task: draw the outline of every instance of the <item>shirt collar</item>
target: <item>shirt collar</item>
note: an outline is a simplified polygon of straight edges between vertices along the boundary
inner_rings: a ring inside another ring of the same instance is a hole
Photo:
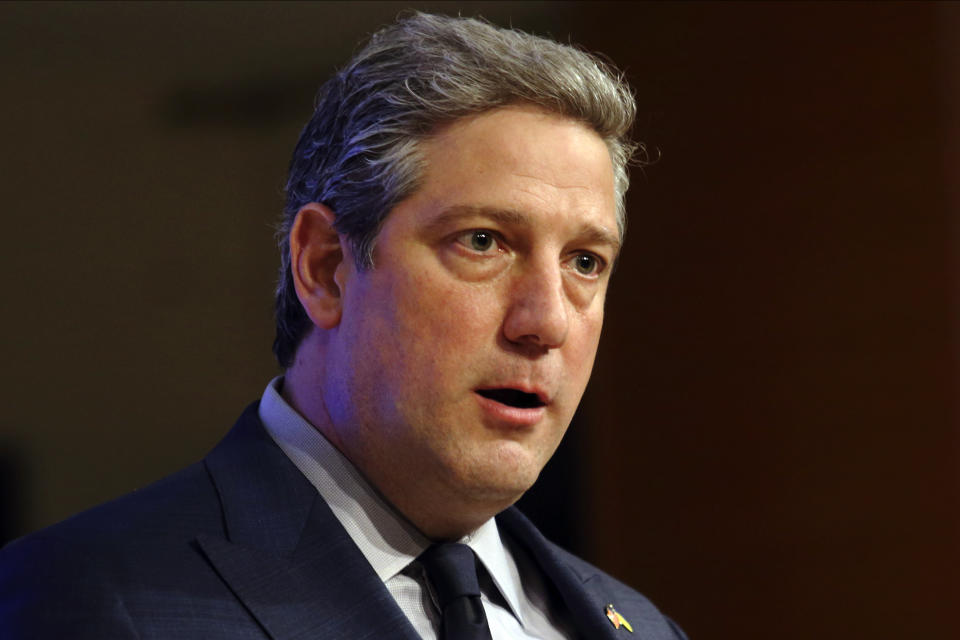
[[[267,431],[294,464],[316,488],[333,513],[363,554],[381,580],[385,582],[401,571],[430,545],[430,541],[399,514],[379,495],[350,461],[340,452],[312,425],[289,405],[280,393],[283,377],[276,377],[266,386],[259,407],[259,416]]]
[[[432,543],[389,504],[367,481],[351,462],[339,451],[311,424],[287,403],[280,393],[283,377],[278,375],[266,386],[259,405],[259,416],[266,430],[294,464],[315,487],[381,580],[385,582],[401,572]],[[474,551],[519,622],[524,625],[519,594],[521,583],[517,564],[502,542],[495,519],[491,518],[473,532],[460,540]]]
[[[525,626],[519,594],[521,587],[521,579],[516,562],[503,543],[495,520],[491,518],[475,531],[459,541],[471,547],[487,571],[514,615],[520,623],[521,627]]]

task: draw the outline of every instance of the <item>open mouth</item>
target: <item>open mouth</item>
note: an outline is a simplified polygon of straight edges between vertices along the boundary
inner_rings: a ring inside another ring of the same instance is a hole
[[[480,389],[476,391],[479,395],[507,406],[526,409],[542,407],[546,405],[536,394],[524,392],[516,389],[506,388],[499,388],[495,389]]]

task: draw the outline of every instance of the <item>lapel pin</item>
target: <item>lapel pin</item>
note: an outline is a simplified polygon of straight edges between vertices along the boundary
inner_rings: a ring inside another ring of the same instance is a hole
[[[632,627],[628,621],[618,612],[615,609],[612,604],[608,604],[605,609],[606,616],[614,627],[616,629],[620,629],[621,626],[627,629],[630,633],[634,633]]]

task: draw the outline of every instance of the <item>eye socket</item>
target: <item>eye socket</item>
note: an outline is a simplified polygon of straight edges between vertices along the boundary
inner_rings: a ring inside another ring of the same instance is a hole
[[[500,246],[495,233],[488,230],[480,229],[475,229],[464,232],[457,237],[458,242],[474,252],[481,253],[488,253]]]
[[[575,270],[581,275],[590,276],[598,275],[602,270],[604,265],[601,259],[590,253],[580,253],[573,257],[570,262]]]

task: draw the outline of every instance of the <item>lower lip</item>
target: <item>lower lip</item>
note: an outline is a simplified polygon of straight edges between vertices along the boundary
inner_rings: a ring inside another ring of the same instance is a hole
[[[502,423],[517,427],[530,427],[541,421],[545,415],[546,407],[520,408],[508,406],[478,394],[475,394],[481,407],[487,415]]]

